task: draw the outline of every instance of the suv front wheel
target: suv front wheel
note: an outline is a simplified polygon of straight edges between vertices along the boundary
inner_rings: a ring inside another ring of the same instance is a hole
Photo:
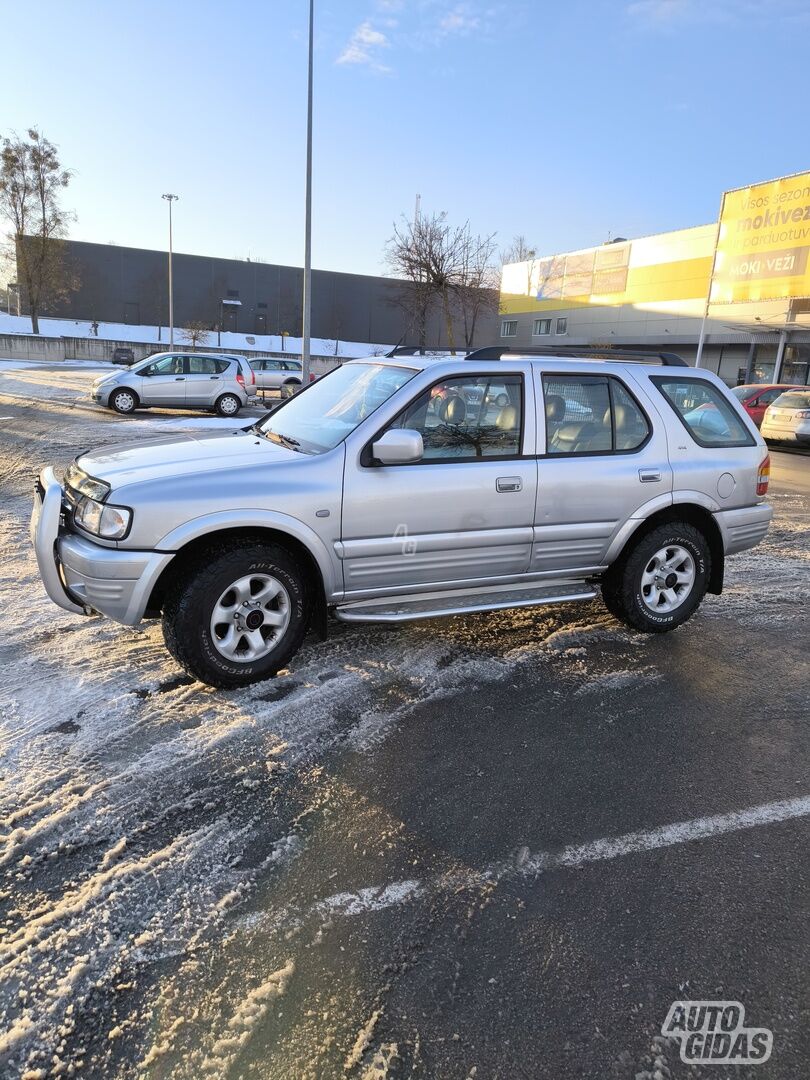
[[[659,526],[633,544],[607,572],[602,582],[603,599],[609,611],[624,623],[640,631],[658,633],[673,629],[688,620],[698,607],[706,592],[711,571],[711,554],[704,535],[696,528],[683,522],[673,522]]]
[[[240,687],[276,675],[299,649],[307,628],[310,602],[306,583],[296,562],[287,550],[277,545],[246,541],[207,550],[172,583],[163,606],[163,634],[168,651],[190,675],[209,685],[221,688]]]

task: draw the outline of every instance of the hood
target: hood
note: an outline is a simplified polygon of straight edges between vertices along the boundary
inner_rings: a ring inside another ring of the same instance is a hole
[[[307,460],[304,455],[271,442],[262,436],[237,429],[202,435],[183,434],[123,444],[116,444],[80,455],[77,460],[82,469],[93,477],[106,481],[113,489],[152,480],[191,475],[270,463]]]
[[[97,377],[93,381],[92,385],[94,388],[109,382],[113,382],[124,374],[131,372],[131,367],[126,372],[118,371],[113,371]]]

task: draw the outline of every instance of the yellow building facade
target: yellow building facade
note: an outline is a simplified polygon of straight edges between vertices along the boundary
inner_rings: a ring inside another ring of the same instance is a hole
[[[501,344],[528,345],[592,345],[674,351],[717,372],[731,385],[744,381],[810,383],[810,172],[730,191],[723,196],[719,222],[635,239],[620,239],[595,247],[530,259],[504,267],[501,285]]]

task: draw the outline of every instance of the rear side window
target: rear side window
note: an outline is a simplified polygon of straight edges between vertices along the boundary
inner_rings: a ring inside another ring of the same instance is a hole
[[[194,355],[190,355],[187,359],[189,374],[195,374],[212,375],[220,370],[217,366],[219,362],[213,358],[205,356]]]
[[[551,455],[630,452],[637,449],[645,443],[651,431],[645,415],[631,394],[618,379],[599,376],[560,375],[543,376],[546,423],[546,452]]]
[[[754,440],[732,406],[720,390],[705,380],[688,377],[666,377],[654,376],[650,379],[658,388],[695,441],[701,446],[713,448],[754,445]]]

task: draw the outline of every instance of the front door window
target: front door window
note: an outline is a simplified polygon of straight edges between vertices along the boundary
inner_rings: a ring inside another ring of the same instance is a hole
[[[423,461],[469,460],[481,458],[514,457],[520,454],[523,406],[522,401],[522,381],[520,375],[479,376],[455,377],[436,384],[411,403],[390,426],[420,431],[424,446]]]

